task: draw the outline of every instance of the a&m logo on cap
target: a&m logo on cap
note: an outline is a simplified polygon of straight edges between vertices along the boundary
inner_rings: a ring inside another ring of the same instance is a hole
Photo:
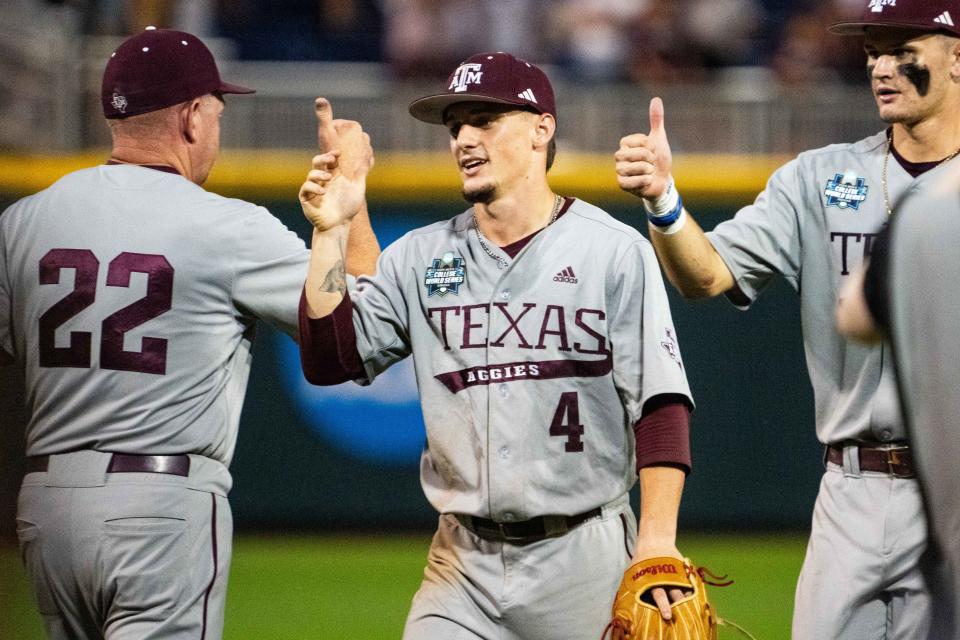
[[[856,176],[851,170],[842,174],[837,172],[832,179],[828,180],[824,192],[826,207],[836,206],[841,209],[848,209],[858,210],[861,203],[866,199],[868,189],[864,178]]]
[[[122,95],[117,94],[119,93],[113,93],[111,101],[111,105],[118,111],[121,113],[125,113],[128,103],[127,99]]]
[[[472,84],[480,84],[483,73],[481,70],[482,65],[478,63],[466,63],[459,66],[455,71],[450,85],[447,89],[456,92],[463,92],[467,90],[467,85]]]
[[[888,6],[896,6],[896,0],[870,0],[868,7],[875,13],[879,13],[883,11],[883,7]]]
[[[434,258],[431,267],[427,268],[424,282],[428,297],[438,293],[441,297],[449,293],[457,294],[459,287],[465,280],[465,271],[464,260],[460,257],[456,257],[453,252],[448,251],[440,258]]]

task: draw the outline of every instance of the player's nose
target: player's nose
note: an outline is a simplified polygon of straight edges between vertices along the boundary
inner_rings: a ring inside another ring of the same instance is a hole
[[[478,143],[480,129],[464,123],[459,129],[456,136],[457,145],[462,148],[468,148],[476,146]]]
[[[897,68],[897,61],[895,56],[885,54],[877,56],[875,63],[871,67],[871,76],[874,78],[886,78],[891,77],[894,75]]]

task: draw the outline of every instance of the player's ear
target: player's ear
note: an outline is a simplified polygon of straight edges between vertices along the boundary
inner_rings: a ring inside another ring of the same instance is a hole
[[[180,110],[179,117],[179,122],[181,134],[187,142],[193,144],[197,142],[200,138],[201,114],[202,103],[201,98],[196,98],[183,104]]]
[[[952,79],[956,82],[960,83],[960,38],[948,37],[948,49],[950,64],[950,74]]]
[[[533,134],[533,144],[535,148],[540,148],[545,147],[553,137],[556,129],[556,122],[554,117],[550,113],[538,114],[535,128]]]

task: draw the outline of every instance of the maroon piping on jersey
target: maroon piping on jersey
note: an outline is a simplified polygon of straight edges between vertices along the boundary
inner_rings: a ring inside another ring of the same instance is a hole
[[[216,495],[211,494],[212,502],[211,531],[212,546],[213,566],[213,575],[209,584],[204,594],[202,631],[200,640],[204,640],[207,627],[207,619],[208,603],[210,595],[215,584],[218,572],[218,556],[217,533],[216,502]]]
[[[301,295],[299,310],[299,329],[301,362],[305,378],[312,384],[323,386],[335,385],[362,377],[364,371],[357,347],[356,335],[353,323],[353,306],[347,291],[343,299],[330,315],[317,319],[309,318],[307,314],[306,294],[304,289]]]
[[[683,396],[674,394],[661,394],[651,398],[645,403],[642,416],[634,426],[636,442],[637,471],[646,466],[666,465],[675,466],[689,474],[692,468],[692,460],[689,435],[690,429],[689,409]]]

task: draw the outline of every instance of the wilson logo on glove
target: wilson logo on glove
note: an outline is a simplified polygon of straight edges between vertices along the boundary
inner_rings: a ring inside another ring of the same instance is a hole
[[[647,575],[654,576],[660,573],[664,573],[677,574],[678,572],[676,566],[669,564],[662,564],[658,565],[654,565],[646,567],[633,574],[632,579],[635,580]]]

